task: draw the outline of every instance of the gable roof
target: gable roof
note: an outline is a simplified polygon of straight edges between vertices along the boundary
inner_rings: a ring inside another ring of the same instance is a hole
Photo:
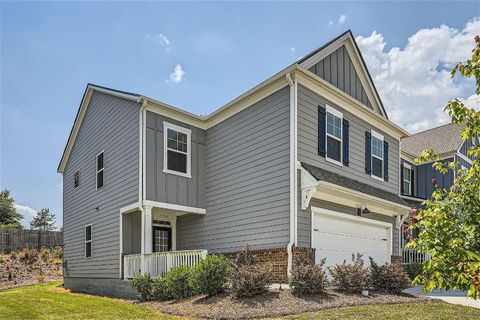
[[[452,123],[447,124],[414,134],[406,138],[401,141],[401,150],[411,156],[416,157],[420,156],[423,150],[429,149],[433,149],[437,154],[442,155],[455,152],[461,145],[463,141],[461,137],[461,132],[465,126],[462,126]]]

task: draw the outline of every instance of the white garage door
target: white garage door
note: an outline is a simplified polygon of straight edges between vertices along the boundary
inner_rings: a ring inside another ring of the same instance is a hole
[[[326,258],[326,267],[332,266],[343,263],[344,259],[348,263],[353,262],[357,252],[363,253],[365,264],[369,264],[369,257],[373,257],[378,264],[383,264],[390,261],[391,235],[391,224],[386,223],[360,217],[335,212],[318,208],[312,208],[313,213],[312,230],[312,247],[316,249],[316,263],[319,263],[321,259]]]

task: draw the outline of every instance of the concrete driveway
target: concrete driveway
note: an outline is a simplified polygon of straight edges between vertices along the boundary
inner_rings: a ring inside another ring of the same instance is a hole
[[[449,303],[456,304],[478,308],[480,308],[480,300],[476,300],[468,298],[466,298],[466,292],[453,290],[448,291],[438,290],[434,290],[429,293],[424,293],[422,285],[411,288],[404,291],[408,293],[421,296],[425,296],[442,300]]]

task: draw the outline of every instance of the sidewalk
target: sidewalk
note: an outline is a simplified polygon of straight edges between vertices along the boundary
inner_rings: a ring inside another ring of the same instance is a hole
[[[466,298],[466,292],[462,291],[452,290],[449,291],[435,290],[429,293],[424,293],[422,286],[415,286],[417,287],[410,288],[404,291],[404,292],[412,294],[421,296],[425,296],[442,300],[449,303],[456,304],[478,308],[480,308],[480,300],[476,300],[468,298]]]

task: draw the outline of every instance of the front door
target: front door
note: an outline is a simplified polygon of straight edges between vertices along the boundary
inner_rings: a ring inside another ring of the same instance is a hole
[[[172,248],[172,228],[154,226],[153,229],[153,252],[163,252],[170,251]]]

